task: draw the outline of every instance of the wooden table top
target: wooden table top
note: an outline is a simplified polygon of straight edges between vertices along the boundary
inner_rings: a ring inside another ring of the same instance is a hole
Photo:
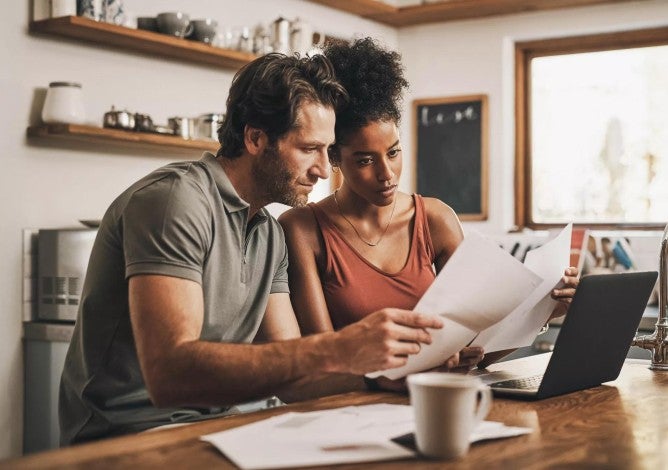
[[[530,427],[535,431],[529,435],[476,443],[463,459],[454,462],[432,461],[417,457],[398,461],[343,465],[338,468],[401,469],[408,467],[418,469],[445,468],[618,468],[622,469],[637,468],[655,469],[668,468],[668,372],[649,371],[647,363],[627,362],[617,380],[595,388],[539,401],[529,402],[495,398],[488,420],[501,421],[508,425]],[[354,392],[252,413],[216,419],[185,426],[120,437],[27,456],[22,458],[0,462],[0,468],[95,468],[213,468],[237,468],[211,445],[197,439],[202,435],[228,429],[289,411],[310,411],[344,406],[377,403],[406,404],[407,396],[386,393]],[[492,365],[490,369],[506,369],[511,365],[516,372],[536,367],[543,359],[533,357]]]

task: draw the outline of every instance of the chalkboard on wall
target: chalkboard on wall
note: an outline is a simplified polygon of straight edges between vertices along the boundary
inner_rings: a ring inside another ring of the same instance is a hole
[[[416,159],[417,192],[424,196],[435,197],[450,205],[462,220],[487,220],[487,95],[465,96],[414,100],[415,155]]]

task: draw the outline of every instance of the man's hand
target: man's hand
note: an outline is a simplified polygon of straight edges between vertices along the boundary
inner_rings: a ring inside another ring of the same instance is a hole
[[[422,344],[431,344],[431,336],[426,328],[440,328],[444,325],[438,317],[429,315],[424,315],[409,311],[391,308],[386,308],[371,314],[361,320],[350,325],[335,333],[329,345],[329,349],[331,360],[327,369],[332,372],[343,372],[361,375],[375,371],[399,367],[406,364],[408,356],[419,352]]]

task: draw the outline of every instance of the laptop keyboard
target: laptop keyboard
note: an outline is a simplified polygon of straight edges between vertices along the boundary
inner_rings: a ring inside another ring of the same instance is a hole
[[[490,384],[490,386],[495,388],[512,389],[538,389],[542,380],[543,376],[542,374],[517,379],[513,379],[501,381]]]

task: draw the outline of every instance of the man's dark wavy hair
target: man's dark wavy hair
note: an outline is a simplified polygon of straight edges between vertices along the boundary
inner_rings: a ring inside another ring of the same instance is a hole
[[[401,57],[397,52],[385,50],[371,38],[355,40],[352,44],[344,43],[334,43],[325,48],[324,54],[333,65],[337,78],[346,89],[349,96],[348,102],[336,115],[336,143],[343,143],[350,134],[375,121],[389,121],[399,124],[401,117],[400,106],[404,87],[408,88],[408,83],[404,77]]]
[[[319,103],[336,111],[347,101],[347,93],[343,86],[339,83],[329,60],[320,54],[309,57],[289,56],[276,53],[271,53],[261,57],[246,65],[238,71],[234,78],[228,95],[226,115],[218,131],[218,138],[221,145],[217,155],[229,158],[239,158],[244,150],[244,129],[246,125],[261,129],[267,134],[271,145],[299,124],[296,121],[299,108],[305,102]]]

